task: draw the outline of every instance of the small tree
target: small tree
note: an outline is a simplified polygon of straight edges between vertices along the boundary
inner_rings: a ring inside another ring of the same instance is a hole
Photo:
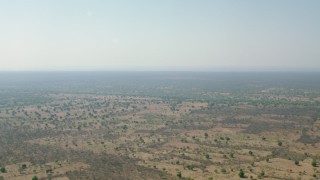
[[[265,176],[265,173],[263,169],[259,174],[260,175],[257,177],[262,178]]]
[[[206,131],[204,134],[205,138],[208,138],[208,133]]]
[[[311,163],[313,167],[317,167],[317,163],[315,159],[313,159],[312,163]]]
[[[209,154],[207,154],[204,156],[208,159],[210,159],[210,158]]]
[[[227,172],[228,171],[224,168],[222,168],[221,171],[221,173],[226,174]]]
[[[269,158],[268,158],[266,158],[266,162],[268,162],[269,164],[270,160]]]
[[[38,177],[37,176],[33,176],[32,180],[38,180]]]
[[[178,173],[177,171],[177,176],[180,178],[182,178],[182,175],[180,171]]]
[[[243,170],[241,169],[240,168],[239,177],[241,178],[245,178],[245,174]]]
[[[253,153],[252,151],[251,151],[249,151],[249,155],[251,155],[252,157]]]
[[[6,169],[4,167],[0,167],[0,172],[2,173],[6,173]]]
[[[189,170],[192,170],[193,172],[194,168],[194,165],[188,165],[185,167]]]
[[[295,163],[295,165],[299,165],[299,161],[296,160]]]
[[[278,146],[282,146],[282,141],[279,140],[278,142]]]

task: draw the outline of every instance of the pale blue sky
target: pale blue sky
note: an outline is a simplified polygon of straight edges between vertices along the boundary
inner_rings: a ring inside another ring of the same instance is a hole
[[[313,68],[320,69],[320,0],[222,0],[218,1],[210,0],[116,0],[112,1],[104,0],[0,0],[0,70],[78,70],[151,69],[155,70],[194,69],[217,69],[221,68],[238,69],[248,68],[267,69]]]

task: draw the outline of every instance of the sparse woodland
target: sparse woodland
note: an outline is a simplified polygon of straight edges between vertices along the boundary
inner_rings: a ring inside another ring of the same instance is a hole
[[[40,74],[24,76],[25,81],[1,79],[0,90],[0,179],[152,179],[320,179],[320,78],[318,74],[293,74],[289,76],[282,76],[278,74],[253,74],[201,73],[197,74],[187,73],[136,73],[128,74],[106,73],[93,75],[81,74],[72,77],[68,74],[61,75],[54,80],[49,81],[44,74],[42,78],[34,78]]]

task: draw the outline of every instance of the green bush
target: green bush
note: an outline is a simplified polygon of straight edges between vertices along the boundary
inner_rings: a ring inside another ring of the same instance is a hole
[[[241,169],[240,168],[239,177],[241,178],[245,178],[245,174],[243,170]]]
[[[315,159],[314,159],[311,164],[312,164],[313,167],[317,167],[317,163]]]
[[[178,173],[177,171],[177,175],[180,179],[182,176],[182,175],[180,171]]]
[[[7,170],[3,167],[0,167],[0,171],[1,173],[5,173],[6,171]]]

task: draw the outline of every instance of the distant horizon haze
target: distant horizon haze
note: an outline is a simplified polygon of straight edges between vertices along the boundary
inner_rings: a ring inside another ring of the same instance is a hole
[[[261,1],[247,0],[243,1],[233,0],[164,0],[158,1],[140,0],[136,1],[126,0],[113,1],[109,0],[70,0],[66,1],[44,0],[14,0],[0,2],[0,71],[148,71],[320,71],[320,0],[303,1],[299,0],[279,0]]]
[[[276,67],[248,67],[244,68],[240,67],[233,68],[229,67],[211,68],[209,67],[205,68],[199,67],[128,67],[120,68],[122,67],[102,68],[87,68],[89,67],[82,68],[76,67],[78,68],[52,68],[30,69],[0,69],[0,72],[320,72],[320,68],[306,68],[294,67],[290,68]]]

